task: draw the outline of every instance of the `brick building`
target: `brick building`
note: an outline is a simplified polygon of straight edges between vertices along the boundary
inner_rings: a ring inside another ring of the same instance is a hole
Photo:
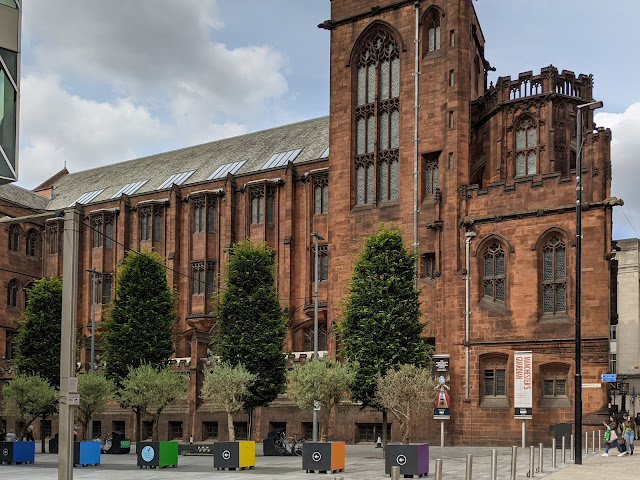
[[[225,435],[226,416],[206,411],[197,399],[211,326],[211,294],[220,288],[229,244],[247,238],[266,241],[276,252],[278,296],[290,317],[287,347],[294,363],[312,350],[313,296],[313,231],[326,238],[320,246],[320,347],[329,354],[337,352],[330,326],[340,320],[340,301],[344,296],[358,237],[374,232],[379,222],[398,224],[419,255],[423,321],[437,354],[448,355],[452,406],[445,432],[450,442],[511,445],[520,438],[521,421],[514,419],[514,351],[533,351],[533,419],[526,422],[530,441],[548,441],[550,424],[573,421],[575,257],[576,106],[592,101],[592,77],[550,67],[488,84],[484,39],[471,0],[395,0],[359,1],[333,0],[331,18],[319,26],[331,34],[330,116],[82,172],[58,175],[35,190],[50,198],[46,209],[56,211],[80,203],[85,219],[81,225],[78,320],[84,339],[80,362],[88,364],[91,306],[91,279],[86,269],[98,269],[102,304],[109,303],[114,292],[112,275],[127,249],[153,248],[167,259],[168,278],[180,296],[175,368],[190,374],[189,402],[168,408],[159,428],[162,437],[201,440]],[[594,129],[591,113],[585,113],[582,302],[583,382],[595,382],[608,370],[610,301],[611,210],[617,201],[611,197],[610,130]],[[373,440],[379,432],[380,414],[343,403],[334,412],[330,436],[352,442]],[[307,437],[312,415],[300,413],[284,396],[254,416],[257,439],[277,425]],[[54,216],[43,222],[42,274],[61,275],[61,220]],[[607,413],[604,388],[583,391],[584,423],[600,424],[597,413]],[[131,429],[134,417],[115,408],[100,418],[101,431]],[[414,440],[439,438],[440,426],[430,417],[415,419]],[[240,438],[247,419],[238,418]],[[103,318],[100,304],[95,319]],[[400,438],[392,424],[392,438]]]

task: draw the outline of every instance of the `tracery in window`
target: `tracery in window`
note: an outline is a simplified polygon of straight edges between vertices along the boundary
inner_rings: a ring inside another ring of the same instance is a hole
[[[328,249],[327,245],[318,245],[318,281],[328,281],[329,260],[328,255]],[[312,271],[314,276],[312,280],[315,280],[315,245],[311,248],[312,256],[313,267]]]
[[[156,242],[162,242],[162,228],[163,206],[154,206],[153,230],[153,240]]]
[[[537,173],[537,128],[531,119],[528,118],[520,123],[519,127],[516,131],[516,176],[532,175]]]
[[[114,227],[115,219],[114,215],[105,215],[104,222],[104,244],[105,248],[113,248],[114,238]]]
[[[276,191],[275,187],[271,186],[267,186],[267,198],[266,213],[266,217],[267,223],[274,223],[275,217],[275,195]]]
[[[150,241],[152,238],[152,207],[150,206],[139,208],[141,235],[141,241]]]
[[[264,223],[264,189],[261,185],[260,187],[255,187],[250,190],[251,206],[251,224],[259,224]]]
[[[9,226],[8,236],[9,234],[8,245],[8,250],[11,251],[18,252],[19,248],[19,228],[15,225]]]
[[[201,295],[205,294],[210,295],[214,293],[215,289],[215,275],[216,261],[198,261],[192,263],[193,289],[193,295]]]
[[[439,176],[438,163],[437,158],[426,161],[425,167],[425,194],[430,195],[435,194],[438,188]]]
[[[484,269],[483,282],[484,298],[492,301],[505,302],[505,254],[503,246],[496,242],[490,245],[486,250],[484,256]]]
[[[303,351],[310,351],[314,350],[314,327],[304,328],[303,335]],[[318,326],[318,351],[327,351],[327,331],[326,324],[322,323]]]
[[[37,232],[32,230],[27,234],[26,243],[26,255],[31,257],[35,257],[37,252],[37,248],[38,234]]]
[[[17,307],[18,285],[17,280],[13,279],[8,283],[7,290],[7,306],[13,307]]]
[[[432,9],[429,17],[427,26],[428,40],[428,52],[432,52],[440,50],[441,31],[440,22],[440,12],[436,9]]]
[[[205,206],[205,197],[201,197],[193,200],[194,227],[194,232],[201,232],[205,231],[206,225],[205,215],[206,211]]]
[[[357,65],[357,90],[355,114],[356,129],[355,156],[354,163],[356,192],[355,196],[356,204],[375,203],[375,185],[376,163],[379,169],[378,180],[378,193],[381,201],[397,199],[399,179],[398,171],[399,119],[400,63],[398,45],[393,35],[387,29],[379,29],[371,33],[360,49]]]
[[[569,366],[564,364],[548,364],[540,366],[540,376],[542,380],[542,394],[540,402],[540,407],[568,407],[571,405],[567,394]]]
[[[103,247],[103,219],[102,215],[97,215],[92,218],[91,224],[93,240],[92,242],[93,248]]]
[[[328,197],[329,193],[328,182],[328,175],[320,175],[313,177],[314,199],[314,215],[323,214],[328,212]]]
[[[47,240],[49,247],[49,255],[53,255],[58,253],[58,239],[59,235],[58,230],[58,225],[55,223],[47,226]]]
[[[544,314],[557,314],[566,312],[566,248],[564,242],[557,236],[552,236],[544,245],[542,255],[542,276],[543,310]]]

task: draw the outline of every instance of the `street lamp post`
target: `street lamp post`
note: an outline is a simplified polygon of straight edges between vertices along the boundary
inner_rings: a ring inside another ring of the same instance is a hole
[[[317,230],[310,235],[315,238],[315,261],[314,284],[314,352],[313,359],[318,360],[318,293],[319,271],[318,242],[320,240],[324,240],[324,237],[320,236]],[[314,401],[313,418],[313,441],[318,442],[318,414]]]
[[[603,107],[603,102],[591,102],[577,106],[577,124],[576,141],[577,155],[576,178],[576,266],[575,274],[576,278],[575,303],[575,378],[574,382],[575,396],[574,458],[576,464],[582,464],[582,390],[581,367],[581,245],[582,235],[581,231],[582,197],[582,185],[583,133],[583,124],[582,119],[583,109],[590,111]]]

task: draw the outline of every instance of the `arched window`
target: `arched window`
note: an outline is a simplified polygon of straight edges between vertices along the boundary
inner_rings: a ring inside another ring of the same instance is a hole
[[[7,289],[7,306],[13,307],[17,307],[18,284],[17,280],[14,279],[9,282]]]
[[[19,246],[19,231],[18,226],[14,225],[9,228],[9,232],[8,247],[9,251],[13,251],[18,252]]]
[[[505,254],[503,246],[496,242],[490,245],[486,250],[484,256],[484,273],[483,277],[484,287],[484,298],[496,302],[505,302]]]
[[[542,255],[543,256],[542,269],[543,314],[551,314],[566,313],[566,248],[564,242],[557,236],[552,236],[544,245]]]
[[[540,377],[542,381],[542,394],[540,400],[540,407],[552,408],[555,407],[570,407],[571,405],[568,395],[569,387],[568,383],[569,373],[569,365],[565,364],[545,364],[540,366]]]
[[[38,233],[32,230],[28,233],[27,237],[26,246],[26,252],[25,252],[27,256],[36,257],[37,247]]]
[[[481,355],[480,360],[481,401],[480,406],[494,408],[508,408],[509,406],[507,395],[508,389],[507,383],[508,379],[507,373],[508,357],[507,355],[495,353],[490,353]]]
[[[427,13],[425,25],[426,40],[426,47],[427,53],[440,50],[441,38],[441,26],[440,22],[441,14],[437,8],[431,8]]]
[[[356,129],[355,175],[356,181],[356,204],[367,204],[375,202],[375,165],[378,164],[378,194],[381,201],[398,199],[399,168],[398,159],[399,135],[399,109],[400,67],[399,50],[396,40],[391,32],[381,28],[371,33],[360,48],[357,65],[357,92],[355,113]]]
[[[534,122],[530,117],[521,122],[516,132],[516,176],[532,175],[537,173],[537,129]]]

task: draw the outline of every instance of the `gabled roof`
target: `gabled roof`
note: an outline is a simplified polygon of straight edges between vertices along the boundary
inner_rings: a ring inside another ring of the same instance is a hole
[[[245,161],[235,173],[237,175],[259,171],[274,154],[299,149],[303,149],[294,160],[294,164],[321,158],[329,144],[329,117],[321,117],[284,126],[141,158],[62,176],[53,182],[53,194],[47,208],[52,210],[65,208],[85,194],[103,189],[91,202],[96,202],[109,199],[127,184],[148,180],[135,194],[139,194],[154,191],[173,175],[194,170],[192,175],[183,182],[182,186],[205,181],[222,165]]]
[[[0,185],[0,199],[14,203],[35,210],[42,210],[46,209],[49,202],[49,199],[41,195],[25,189],[16,185],[9,184]]]

